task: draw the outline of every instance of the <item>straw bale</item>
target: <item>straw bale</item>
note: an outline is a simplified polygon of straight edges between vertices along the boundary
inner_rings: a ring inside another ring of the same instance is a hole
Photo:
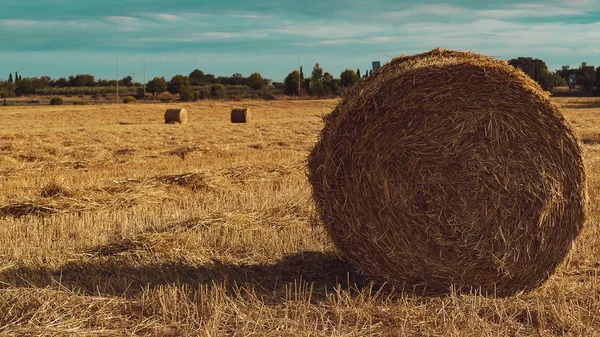
[[[245,123],[250,122],[251,118],[251,112],[249,108],[233,108],[231,112],[231,122],[234,123]]]
[[[451,287],[464,292],[470,291],[505,296],[532,289],[543,283],[567,255],[573,241],[581,231],[585,217],[585,177],[580,144],[560,109],[538,85],[522,72],[499,60],[469,52],[435,49],[426,53],[396,58],[345,93],[337,107],[327,116],[318,142],[309,156],[309,176],[317,209],[324,227],[341,253],[360,270],[372,278],[401,286],[417,287],[427,294],[446,293]]]
[[[165,113],[165,123],[168,124],[173,124],[177,123],[182,124],[186,124],[188,121],[188,115],[186,109],[168,109]]]

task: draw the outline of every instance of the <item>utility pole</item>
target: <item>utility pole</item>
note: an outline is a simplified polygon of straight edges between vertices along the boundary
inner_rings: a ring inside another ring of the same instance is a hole
[[[144,103],[146,100],[146,61],[144,56],[143,61],[143,85],[144,91],[143,89],[144,95]]]
[[[119,101],[119,91],[118,68],[118,55],[116,58],[116,90],[117,104]]]

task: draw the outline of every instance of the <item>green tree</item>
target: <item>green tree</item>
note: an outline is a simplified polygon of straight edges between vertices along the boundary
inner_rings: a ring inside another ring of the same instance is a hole
[[[12,73],[9,74],[8,83],[13,83],[13,80]]]
[[[544,61],[538,59],[534,59],[530,57],[519,57],[516,59],[512,59],[508,61],[509,64],[515,67],[520,69],[531,77],[534,81],[539,82],[540,78],[544,72],[548,72],[548,68]]]
[[[338,95],[343,91],[342,88],[340,79],[335,79],[331,78],[331,80],[324,80],[324,83],[326,95]]]
[[[167,85],[167,89],[170,93],[175,94],[179,93],[179,91],[180,87],[184,86],[188,86],[190,85],[189,81],[189,77],[182,75],[178,74],[178,75],[173,76]]]
[[[539,59],[534,59],[530,57],[518,57],[520,58],[509,60],[508,63],[513,66],[520,69],[528,75],[535,81],[539,83],[542,88],[546,90],[550,90],[556,87],[567,83],[559,79],[564,74],[568,79],[568,65],[566,70],[564,65],[562,70],[555,73],[550,73],[545,62]]]
[[[170,81],[167,86],[167,90],[173,94],[179,94],[181,100],[186,101],[190,101],[194,99],[194,93],[190,84],[189,77],[177,74]]]
[[[44,85],[46,86],[52,86],[53,81],[51,77],[47,76],[42,76],[38,79],[46,84]]]
[[[198,95],[195,93],[190,85],[186,86],[182,86],[179,90],[180,100],[185,101],[194,101],[198,99]]]
[[[600,66],[596,68],[596,79],[595,84],[597,92],[599,92],[600,94]]]
[[[344,87],[348,87],[355,84],[356,83],[360,80],[360,76],[359,73],[355,73],[353,70],[347,69],[345,71],[341,73],[340,77],[341,85]]]
[[[577,69],[571,69],[569,65],[563,65],[561,69],[556,71],[556,74],[563,78],[569,87],[571,87],[575,85],[575,83],[571,83],[570,80],[570,76],[572,75],[576,75],[577,71]]]
[[[15,96],[15,84],[7,81],[5,82],[0,82],[0,97],[2,98],[11,97]]]
[[[575,82],[584,90],[587,91],[591,90],[595,86],[596,80],[596,69],[594,66],[590,66],[585,62],[583,62],[577,70]]]
[[[361,74],[360,69],[357,68],[356,73],[359,79],[361,78]]]
[[[167,89],[167,85],[166,81],[164,77],[156,77],[149,81],[146,87],[147,92],[152,93],[161,93],[166,91]]]
[[[80,74],[73,76],[69,76],[69,85],[72,87],[90,87],[95,85],[95,80],[93,75],[87,74]]]
[[[323,70],[320,66],[319,63],[316,63],[312,70],[311,79],[314,81],[318,81],[322,79],[323,75]]]
[[[17,71],[15,71],[15,76],[14,81],[15,83],[19,81],[19,76]]]
[[[326,86],[325,85],[324,80],[312,80],[311,83],[311,94],[315,95],[320,98],[326,96],[327,94]]]
[[[284,92],[286,95],[293,96],[299,96],[299,91],[300,73],[296,70],[294,70],[294,71],[288,74],[284,80]]]
[[[69,83],[67,79],[63,77],[62,77],[58,79],[53,81],[51,84],[52,87],[60,87],[60,88],[64,87],[68,87],[69,85]]]
[[[35,77],[33,78],[29,78],[21,79],[17,84],[16,82],[15,94],[19,96],[22,95],[26,95],[35,94],[36,90],[44,88],[48,86],[46,82]]]
[[[119,85],[121,86],[125,86],[130,87],[128,86],[133,86],[133,80],[132,76],[127,76],[125,77],[119,81]]]
[[[247,79],[247,84],[250,88],[254,90],[258,90],[264,87],[266,83],[262,76],[261,77],[260,73],[255,72],[250,75]]]
[[[199,70],[200,69],[196,69],[190,73],[189,76],[190,83],[192,86],[196,86],[203,85],[206,83],[206,77],[203,71]]]
[[[563,78],[557,73],[552,73],[545,71],[547,72],[543,72],[540,76],[539,82],[542,87],[546,90],[551,90],[556,87],[563,86],[567,86],[567,81]]]
[[[224,96],[225,92],[225,88],[222,84],[218,83],[216,83],[211,86],[210,93],[213,98],[221,98]]]

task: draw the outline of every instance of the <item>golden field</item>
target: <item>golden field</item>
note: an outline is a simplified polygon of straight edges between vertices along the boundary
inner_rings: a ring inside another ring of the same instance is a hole
[[[234,102],[206,101],[181,105],[153,104],[78,106],[0,107],[0,335],[95,336],[143,335],[172,336],[600,336],[600,251],[599,224],[600,208],[600,99],[556,98],[583,142],[590,200],[587,225],[562,266],[541,288],[510,298],[494,298],[455,294],[439,297],[423,297],[369,281],[339,257],[315,217],[306,174],[305,161],[323,125],[321,117],[334,107],[337,101],[256,101]],[[163,114],[167,108],[186,108],[191,122],[186,125],[164,125]],[[229,113],[234,106],[251,107],[253,121],[248,124],[230,124]]]

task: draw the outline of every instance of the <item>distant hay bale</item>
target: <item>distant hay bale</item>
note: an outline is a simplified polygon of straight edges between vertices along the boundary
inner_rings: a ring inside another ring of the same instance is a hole
[[[249,108],[233,108],[231,112],[231,122],[234,123],[246,123],[250,122],[251,118],[251,112]]]
[[[186,109],[168,109],[165,113],[165,123],[170,124],[178,123],[181,124],[186,124],[188,121],[188,115]]]
[[[532,289],[542,284],[563,260],[584,224],[586,199],[584,170],[580,144],[558,107],[540,87],[525,74],[503,62],[475,53],[436,49],[427,53],[396,58],[345,93],[337,107],[327,116],[320,138],[309,157],[309,176],[318,212],[326,230],[339,250],[361,271],[375,279],[389,282],[398,286],[411,286],[428,294],[445,293],[451,288],[505,296]]]

